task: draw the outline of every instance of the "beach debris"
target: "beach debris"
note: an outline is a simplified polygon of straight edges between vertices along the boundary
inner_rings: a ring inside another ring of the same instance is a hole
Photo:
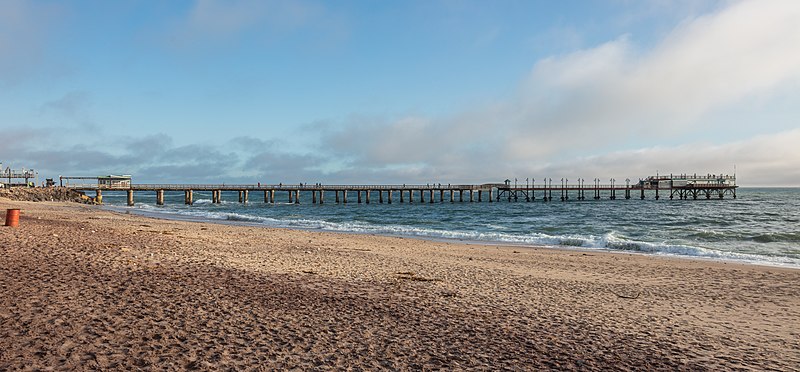
[[[618,293],[612,290],[609,291],[617,296],[617,297],[625,299],[637,299],[641,295],[641,291],[637,292],[635,296],[627,295]]]
[[[412,272],[399,272],[397,273],[396,274],[398,279],[408,280],[413,281],[427,282],[436,281],[436,279],[423,277],[419,276]]]

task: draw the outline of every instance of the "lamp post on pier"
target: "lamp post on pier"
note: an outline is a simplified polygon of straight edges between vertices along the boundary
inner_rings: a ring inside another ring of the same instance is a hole
[[[530,193],[532,192],[530,189],[529,182],[529,178],[526,178],[526,194],[525,192],[526,198],[526,202],[530,202]]]
[[[514,183],[514,190],[513,194],[514,196],[514,200],[516,201],[518,200],[517,191],[518,193],[517,186],[517,182],[518,182],[517,178],[515,178]]]
[[[626,178],[626,188],[625,197],[626,199],[630,199],[630,179],[628,178]]]
[[[600,179],[596,178],[594,180],[595,191],[594,189],[594,198],[595,200],[599,199],[599,180]]]
[[[615,195],[615,191],[614,184],[615,180],[613,177],[611,180],[610,178],[611,184],[611,195],[610,199],[614,200],[616,199]]]

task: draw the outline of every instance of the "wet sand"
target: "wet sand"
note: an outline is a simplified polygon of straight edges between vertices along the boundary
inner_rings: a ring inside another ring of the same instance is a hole
[[[432,369],[599,370],[792,370],[800,367],[800,270],[716,262],[613,253],[460,244],[378,236],[299,231],[154,219],[106,211],[78,204],[18,202],[0,198],[0,209],[21,207],[20,228],[0,227],[0,369],[173,369],[428,370]]]

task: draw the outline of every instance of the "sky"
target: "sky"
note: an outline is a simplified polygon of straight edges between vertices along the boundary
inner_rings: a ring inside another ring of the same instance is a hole
[[[708,0],[504,1],[285,1],[281,0],[115,1],[42,1],[0,0],[0,163],[5,167],[35,169],[41,178],[131,173],[134,183],[303,183],[348,184],[381,183],[481,183],[515,179],[636,179],[659,173],[736,174],[742,186],[800,186],[800,0],[712,1]]]

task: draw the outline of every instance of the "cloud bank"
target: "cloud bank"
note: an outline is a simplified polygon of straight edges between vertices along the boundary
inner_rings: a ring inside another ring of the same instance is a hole
[[[324,139],[324,147],[350,159],[357,167],[416,166],[421,164],[432,174],[446,174],[460,178],[472,172],[491,177],[542,170],[546,163],[562,164],[564,159],[579,157],[587,162],[597,158],[579,155],[605,150],[633,139],[640,143],[657,143],[660,138],[688,140],[699,125],[713,131],[713,122],[704,120],[752,98],[767,97],[787,87],[796,90],[800,73],[800,3],[789,1],[750,1],[736,3],[717,12],[682,22],[652,49],[640,50],[624,36],[596,47],[544,59],[536,63],[512,100],[487,107],[471,109],[449,118],[405,117],[385,122],[352,119],[339,130],[333,128]],[[729,167],[735,160],[731,157],[714,157],[719,163],[706,163],[712,168]],[[659,164],[668,159],[640,157],[627,162]],[[781,151],[771,151],[772,156],[780,156]],[[775,145],[792,146],[782,142]]]

